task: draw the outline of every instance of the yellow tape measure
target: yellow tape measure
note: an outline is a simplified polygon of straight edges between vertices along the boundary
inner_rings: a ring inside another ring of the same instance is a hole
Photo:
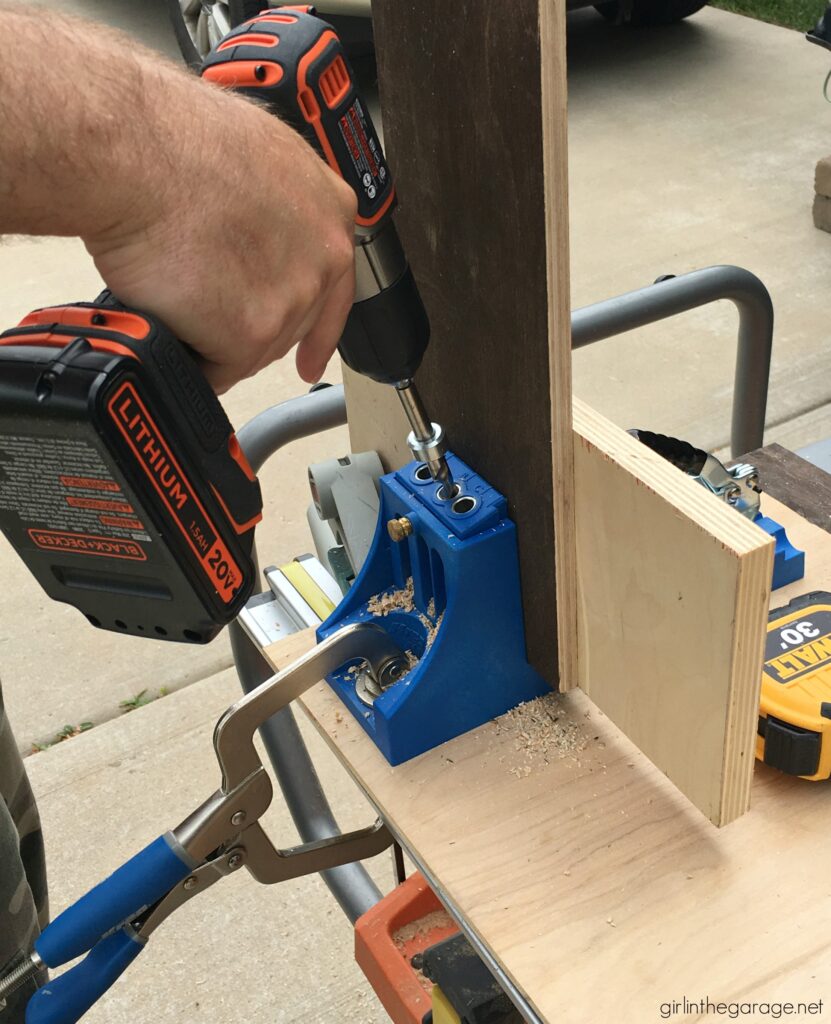
[[[785,607],[771,612],[768,625],[755,755],[758,759],[789,774],[816,781],[827,779],[831,774],[831,638],[831,592],[814,592],[796,598]]]

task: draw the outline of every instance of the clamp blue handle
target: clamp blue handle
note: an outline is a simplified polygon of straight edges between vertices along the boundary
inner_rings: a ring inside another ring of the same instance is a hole
[[[28,1002],[25,1019],[26,1024],[75,1024],[110,987],[143,949],[145,941],[135,934],[131,928],[123,928],[110,934],[96,945],[83,961],[36,991]]]
[[[35,941],[35,949],[45,965],[54,968],[91,950],[101,938],[137,916],[164,896],[193,870],[194,866],[172,833],[168,832],[154,841],[57,917]]]

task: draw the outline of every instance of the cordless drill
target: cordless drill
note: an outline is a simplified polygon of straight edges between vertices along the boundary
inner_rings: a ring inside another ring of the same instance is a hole
[[[429,340],[429,321],[391,216],[397,202],[392,178],[374,127],[337,34],[309,5],[269,9],[234,29],[213,50],[203,65],[202,76],[256,99],[302,134],[334,171],[352,187],[359,201],[355,227],[356,257],[356,296],[338,348],[344,361],[353,370],[376,381],[395,386],[412,430],[407,440],[415,458],[427,464],[442,497],[451,498],[455,489],[446,461],[443,429],[429,419],[412,378],[421,362]]]

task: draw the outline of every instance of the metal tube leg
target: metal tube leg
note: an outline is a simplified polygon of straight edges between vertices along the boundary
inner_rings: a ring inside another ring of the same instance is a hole
[[[286,708],[267,721],[260,729],[260,734],[288,808],[303,841],[308,842],[341,834],[340,830],[321,786],[313,763],[299,730],[292,709]],[[343,386],[332,386],[279,404],[258,415],[239,431],[238,439],[254,471],[259,471],[265,461],[279,449],[292,441],[346,423],[346,410]],[[381,898],[381,893],[362,864],[352,864],[322,872],[322,877],[352,924]],[[242,689],[247,693],[274,674],[272,668],[236,621],[229,626],[232,649]]]
[[[237,438],[254,472],[258,472],[266,460],[278,450],[290,442],[346,423],[346,408],[344,390],[342,384],[318,390],[278,404],[257,415],[238,432]]]
[[[259,731],[290,813],[303,841],[308,842],[339,835],[341,831],[329,805],[291,708],[285,708],[269,719]],[[321,876],[352,924],[380,900],[382,894],[361,863],[355,863],[321,872]],[[239,624],[235,622],[229,626],[231,644],[238,673],[244,692],[249,692],[273,675],[273,670]]]
[[[745,269],[733,266],[714,266],[679,276],[662,279],[651,285],[572,312],[572,348],[577,349],[595,342],[722,299],[728,299],[736,305],[739,315],[738,347],[736,364],[731,432],[731,450],[734,457],[762,446],[772,346],[774,317],[772,301],[766,288],[760,279]]]

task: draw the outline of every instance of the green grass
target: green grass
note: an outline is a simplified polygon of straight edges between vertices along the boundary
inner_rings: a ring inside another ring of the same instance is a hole
[[[84,721],[77,725],[67,724],[50,740],[42,743],[32,743],[32,753],[42,752],[55,745],[70,739],[93,728],[94,722]],[[155,693],[145,688],[133,696],[120,702],[119,707],[122,713],[128,713],[142,707],[168,695],[169,691],[166,687],[162,687]]]
[[[148,689],[144,689],[131,698],[121,701],[119,705],[120,709],[125,713],[135,710],[155,701],[156,699],[166,696],[169,692],[164,686],[154,695]]]
[[[824,0],[711,0],[711,6],[764,21],[804,32],[813,27],[822,14],[825,8]]]
[[[77,725],[67,724],[58,732],[52,740],[44,743],[32,743],[32,753],[42,752],[50,747],[79,735],[93,727],[93,723],[86,721]]]

